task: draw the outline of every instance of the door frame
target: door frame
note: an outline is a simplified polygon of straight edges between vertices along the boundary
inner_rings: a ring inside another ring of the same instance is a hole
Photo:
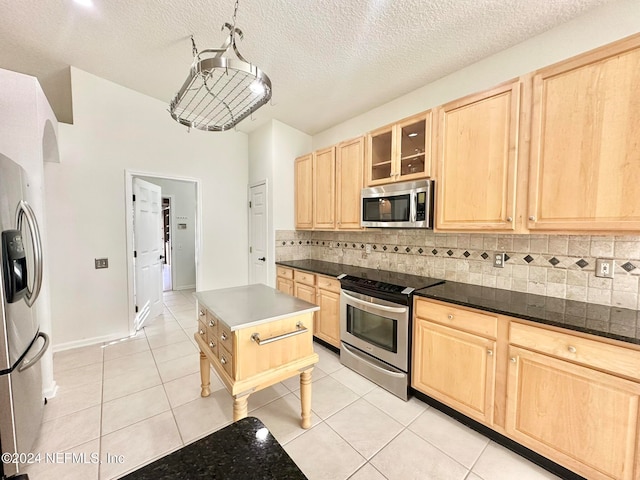
[[[127,276],[127,296],[128,326],[130,335],[135,334],[135,314],[134,296],[135,274],[133,260],[134,245],[133,238],[133,177],[147,177],[171,180],[185,181],[195,183],[196,191],[195,241],[195,254],[196,288],[200,281],[200,274],[202,235],[202,211],[201,207],[202,201],[201,190],[200,185],[201,181],[197,178],[158,174],[159,173],[125,169],[125,217]]]
[[[263,179],[249,184],[247,190],[247,199],[248,243],[251,243],[252,225],[251,210],[248,205],[251,199],[251,189],[264,184],[265,190],[265,217],[266,227],[265,231],[266,239],[266,249],[268,257],[267,268],[267,281],[269,286],[275,287],[275,275],[274,271],[275,259],[275,254],[273,244],[273,240],[270,210],[269,192],[268,179]],[[247,251],[248,263],[247,267],[248,281],[252,282],[251,273],[251,258],[252,254],[249,250],[250,245],[247,245]]]

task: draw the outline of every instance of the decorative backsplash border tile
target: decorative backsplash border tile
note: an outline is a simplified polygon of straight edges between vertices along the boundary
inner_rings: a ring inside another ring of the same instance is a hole
[[[639,308],[640,260],[640,237],[630,236],[507,235],[497,234],[444,234],[421,230],[387,230],[389,231],[344,232],[276,231],[276,259],[283,260],[314,259],[442,278],[447,280],[525,292],[634,309]],[[611,258],[615,260],[614,279],[595,277],[595,263],[597,258]],[[506,252],[507,258],[503,268],[492,267],[494,252]]]

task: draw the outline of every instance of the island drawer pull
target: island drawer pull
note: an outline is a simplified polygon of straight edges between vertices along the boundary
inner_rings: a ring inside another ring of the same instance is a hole
[[[301,322],[297,322],[296,326],[297,330],[279,335],[265,339],[260,339],[259,333],[255,333],[251,336],[251,340],[255,342],[259,345],[263,345],[288,338],[299,334],[307,332],[308,330]]]

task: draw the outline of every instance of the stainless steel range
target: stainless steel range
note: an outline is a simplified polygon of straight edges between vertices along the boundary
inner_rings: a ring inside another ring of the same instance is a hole
[[[340,358],[341,363],[364,376],[402,399],[407,400],[410,374],[410,364],[409,360],[411,344],[410,339],[413,291],[443,283],[443,280],[367,269],[358,276],[342,274],[339,278],[341,282],[340,328],[341,340]]]

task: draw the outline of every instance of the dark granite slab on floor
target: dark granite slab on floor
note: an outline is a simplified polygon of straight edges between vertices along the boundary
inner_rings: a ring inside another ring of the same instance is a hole
[[[300,470],[278,442],[259,419],[252,417],[247,417],[209,435],[123,477],[128,480],[223,479],[280,480],[303,480],[307,478]]]
[[[640,344],[640,311],[557,298],[447,281],[448,282],[415,292],[416,295],[523,319],[632,343]]]

